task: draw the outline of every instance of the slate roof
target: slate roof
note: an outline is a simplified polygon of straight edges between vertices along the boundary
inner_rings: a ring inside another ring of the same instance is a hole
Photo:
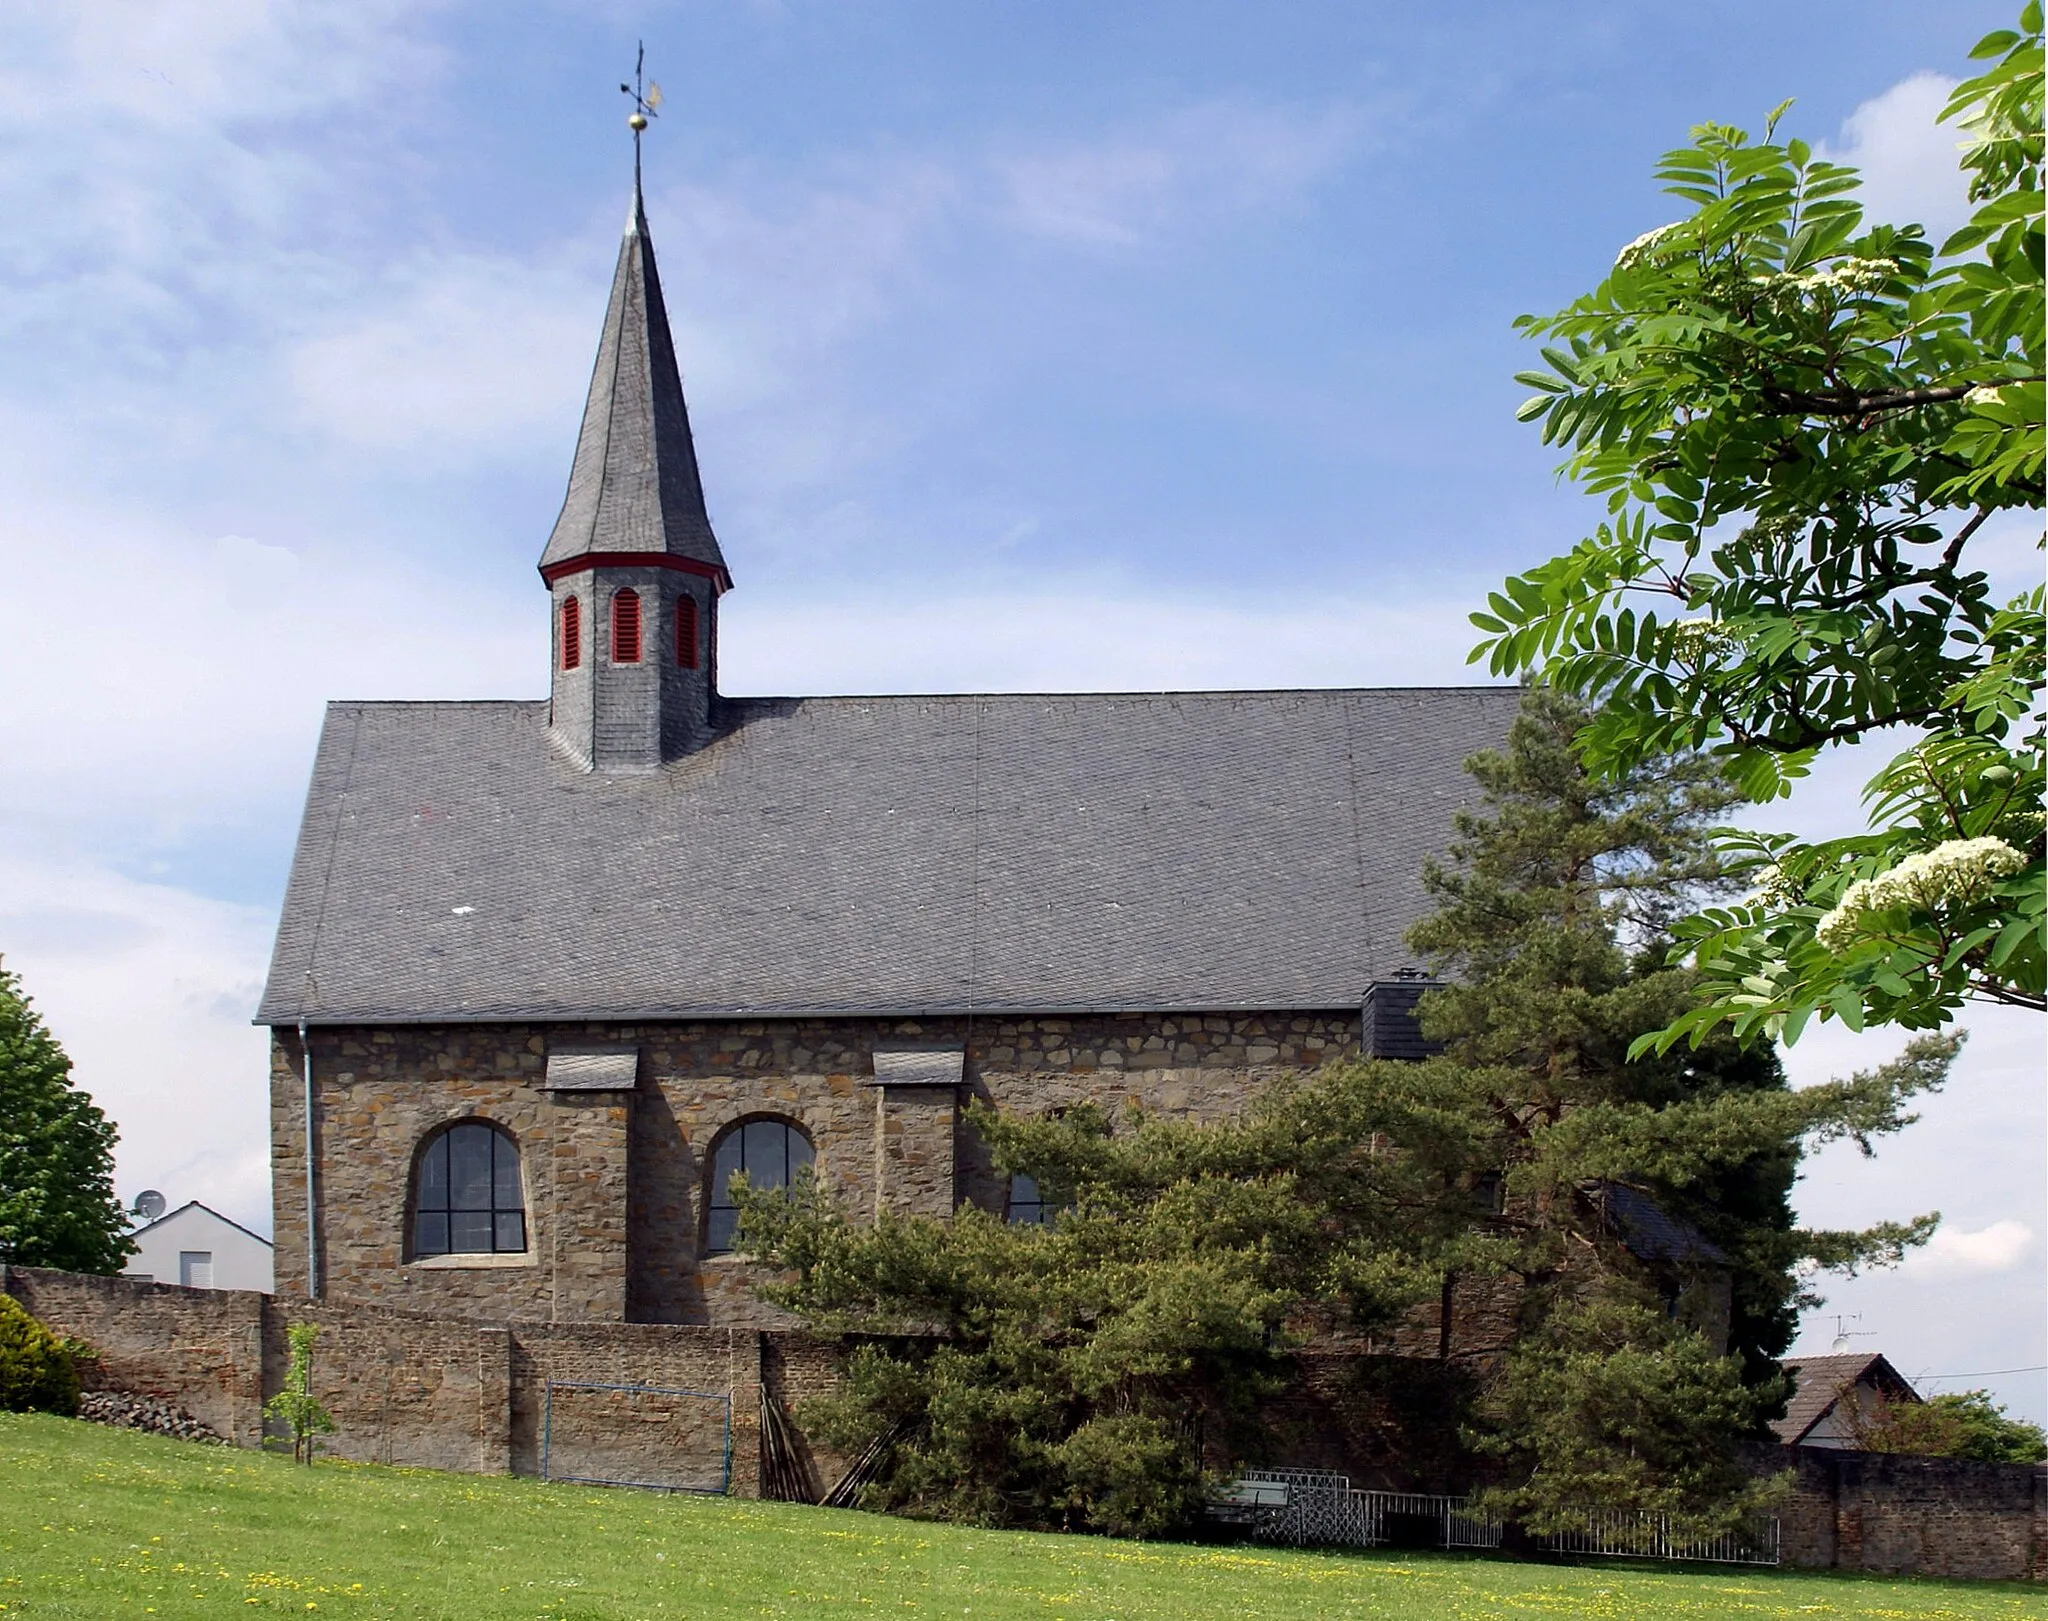
[[[1793,1375],[1794,1387],[1784,1417],[1772,1422],[1772,1429],[1784,1444],[1797,1444],[1808,1435],[1835,1406],[1844,1393],[1861,1383],[1867,1383],[1893,1401],[1917,1402],[1921,1399],[1908,1381],[1881,1354],[1865,1353],[1786,1358],[1782,1365]]]
[[[1371,983],[1411,964],[1400,935],[1425,906],[1418,871],[1473,793],[1460,761],[1503,740],[1518,699],[1510,687],[1157,694],[723,700],[724,735],[650,775],[580,771],[549,741],[543,702],[337,703],[329,706],[259,1023],[870,1014],[1355,1008]]]
[[[543,569],[589,553],[667,553],[711,566],[729,586],[725,562],[709,521],[681,381],[637,182],[613,282],[565,500],[540,562]]]
[[[1728,1255],[1690,1224],[1672,1216],[1649,1194],[1619,1182],[1602,1183],[1597,1196],[1604,1212],[1631,1253],[1645,1261],[1694,1262],[1720,1266],[1728,1263]]]

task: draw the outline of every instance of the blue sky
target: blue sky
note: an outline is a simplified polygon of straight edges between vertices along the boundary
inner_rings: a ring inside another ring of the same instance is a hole
[[[668,98],[647,143],[648,200],[715,520],[736,578],[721,649],[730,690],[789,692],[1376,684],[1466,680],[1464,614],[1497,578],[1574,540],[1588,514],[1514,410],[1518,312],[1549,310],[1595,283],[1619,246],[1677,212],[1650,178],[1655,157],[1704,117],[1747,124],[1796,95],[1786,127],[1867,168],[1874,210],[1944,226],[1960,212],[1952,136],[1931,121],[1972,40],[2008,20],[2005,4],[1126,4],[279,4],[264,0],[0,5],[0,537],[17,631],[1,648],[0,942],[125,1128],[122,1177],[266,1221],[262,1039],[247,1028],[325,698],[526,695],[543,690],[546,625],[533,565],[559,502],[629,182],[621,80],[640,37]],[[1818,1220],[1942,1206],[1959,1238],[1918,1272],[1837,1293],[1920,1370],[2044,1363],[2039,1027],[1992,1020],[1917,1138],[1862,1168],[1821,1161],[1807,1195]],[[1829,1039],[1794,1055],[1813,1074],[1888,1050]],[[1798,813],[1839,815],[1860,761]],[[2033,1374],[1996,1384],[2017,1407],[2048,1408]]]

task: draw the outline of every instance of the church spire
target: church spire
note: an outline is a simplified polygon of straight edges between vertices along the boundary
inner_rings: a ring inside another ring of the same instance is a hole
[[[554,623],[551,726],[571,754],[595,770],[648,770],[699,747],[716,733],[715,648],[718,598],[732,583],[708,515],[640,187],[638,142],[659,96],[622,86],[634,99],[635,172],[633,193],[564,503],[539,564],[550,591]]]
[[[545,577],[561,564],[592,554],[661,553],[700,564],[726,587],[731,583],[706,511],[697,458],[637,175],[564,504],[539,564]]]

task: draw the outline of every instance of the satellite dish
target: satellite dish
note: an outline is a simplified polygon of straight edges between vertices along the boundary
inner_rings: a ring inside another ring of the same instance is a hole
[[[1838,1355],[1845,1354],[1851,1351],[1853,1339],[1861,1337],[1875,1337],[1867,1331],[1856,1331],[1848,1328],[1848,1322],[1861,1321],[1861,1313],[1840,1315],[1836,1316],[1837,1334],[1831,1344],[1831,1351]]]
[[[160,1191],[148,1189],[137,1195],[132,1207],[132,1214],[146,1221],[153,1221],[162,1216],[167,1208],[166,1198]]]

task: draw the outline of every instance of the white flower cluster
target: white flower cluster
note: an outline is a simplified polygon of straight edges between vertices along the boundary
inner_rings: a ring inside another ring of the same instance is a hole
[[[1990,405],[1995,406],[2003,403],[2002,387],[1994,385],[1978,385],[1970,389],[1965,397],[1965,405],[1973,407]]]
[[[1621,249],[1615,260],[1615,268],[1629,268],[1649,260],[1653,251],[1663,238],[1676,231],[1683,222],[1672,222],[1642,234]]]
[[[1881,291],[1896,273],[1896,267],[1887,261],[1845,257],[1822,269],[1802,274],[1767,274],[1754,277],[1755,284],[1777,293],[1789,293],[1806,298],[1837,298]]]
[[[1722,625],[1707,619],[1697,619],[1677,622],[1671,626],[1671,648],[1674,657],[1686,663],[1697,665],[1703,663],[1715,652],[1730,645],[1733,639]]]
[[[1755,874],[1751,893],[1749,899],[1750,903],[1780,910],[1800,904],[1804,897],[1799,888],[1786,876],[1778,865],[1774,863],[1760,868]]]
[[[1798,278],[1802,287],[1815,292],[1850,293],[1881,291],[1897,274],[1897,267],[1888,261],[1846,257],[1836,261],[1827,268]]]
[[[1912,855],[1887,873],[1852,883],[1831,912],[1816,927],[1816,940],[1827,949],[1839,951],[1854,939],[1862,916],[1907,905],[1927,909],[1976,898],[1990,881],[2022,870],[2027,857],[1999,838],[1983,837],[1948,841],[1931,850]]]

